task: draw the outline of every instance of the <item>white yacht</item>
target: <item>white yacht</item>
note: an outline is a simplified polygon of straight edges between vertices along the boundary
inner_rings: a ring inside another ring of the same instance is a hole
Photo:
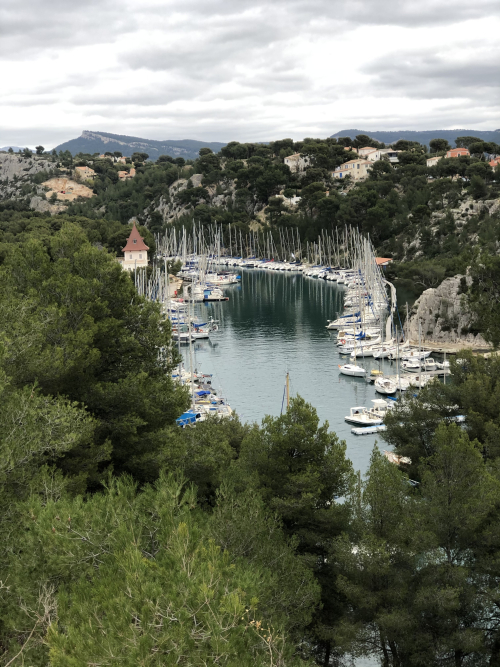
[[[433,359],[427,358],[429,359],[421,359],[423,360],[416,359],[404,360],[401,365],[404,370],[410,372],[428,371],[432,371],[436,370],[437,366],[436,361]]]
[[[355,364],[346,364],[344,365],[338,365],[340,373],[347,376],[358,377],[363,377],[367,374],[367,370]]]
[[[377,392],[382,394],[389,395],[395,394],[398,388],[396,382],[384,377],[379,377],[375,379],[374,385]]]

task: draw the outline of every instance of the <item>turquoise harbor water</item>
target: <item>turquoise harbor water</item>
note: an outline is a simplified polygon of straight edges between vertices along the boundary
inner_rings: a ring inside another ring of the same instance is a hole
[[[196,313],[203,318],[211,316],[220,321],[220,331],[212,335],[211,339],[194,343],[194,364],[198,371],[213,374],[213,384],[220,395],[224,396],[243,421],[259,421],[267,414],[278,416],[282,408],[286,373],[290,373],[291,396],[299,394],[316,408],[321,421],[328,420],[331,429],[347,442],[347,453],[357,471],[366,472],[372,447],[377,439],[381,448],[387,448],[380,435],[354,436],[344,418],[353,406],[371,407],[371,399],[381,398],[363,378],[339,376],[338,364],[348,361],[338,354],[334,337],[325,328],[327,319],[334,319],[342,309],[343,289],[334,283],[288,273],[248,269],[241,272],[242,284],[225,289],[229,302],[196,305]],[[358,359],[358,363],[368,369],[380,367],[378,362],[372,358],[366,360]],[[187,369],[189,365],[189,351],[183,349]]]

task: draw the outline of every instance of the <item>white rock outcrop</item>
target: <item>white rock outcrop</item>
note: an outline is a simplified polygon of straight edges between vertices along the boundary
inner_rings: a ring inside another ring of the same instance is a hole
[[[460,292],[461,281],[464,276],[458,275],[446,279],[436,288],[431,288],[424,291],[414,305],[410,314],[408,331],[409,339],[415,342],[419,340],[419,323],[420,321],[421,343],[450,344],[476,348],[488,348],[489,346],[480,334],[470,333],[471,315],[465,306],[463,296]]]

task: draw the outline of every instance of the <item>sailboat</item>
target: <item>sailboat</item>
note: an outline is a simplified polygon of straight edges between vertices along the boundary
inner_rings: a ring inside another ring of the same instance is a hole
[[[365,377],[367,372],[366,369],[360,366],[356,365],[356,356],[354,353],[354,363],[350,365],[350,363],[342,365],[338,365],[340,373],[347,376],[360,377]]]

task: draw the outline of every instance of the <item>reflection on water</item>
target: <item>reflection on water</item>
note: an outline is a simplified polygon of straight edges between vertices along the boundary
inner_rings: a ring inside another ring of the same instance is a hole
[[[367,384],[363,378],[339,376],[338,364],[346,362],[338,353],[333,336],[325,329],[327,319],[334,319],[342,309],[343,288],[321,280],[276,272],[246,270],[242,272],[242,284],[224,290],[230,300],[224,303],[198,304],[197,308],[202,319],[210,315],[220,321],[220,331],[212,335],[210,340],[198,341],[194,346],[195,368],[205,373],[214,373],[213,383],[244,421],[260,421],[265,414],[280,415],[286,372],[290,371],[291,393],[301,395],[316,408],[321,421],[328,420],[331,429],[347,442],[347,452],[355,467],[365,473],[373,444],[378,436],[353,436],[344,418],[352,406],[371,406],[371,400],[378,397],[372,385]],[[381,367],[374,359],[358,359],[358,363],[368,369]],[[188,367],[189,355],[185,348],[183,352]]]

